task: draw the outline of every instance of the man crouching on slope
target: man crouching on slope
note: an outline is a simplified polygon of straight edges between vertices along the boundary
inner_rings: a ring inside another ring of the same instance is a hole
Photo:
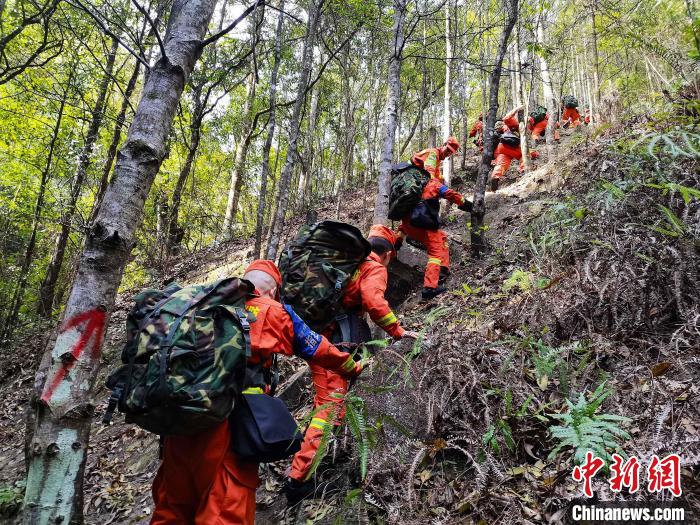
[[[359,266],[352,276],[343,293],[342,300],[343,310],[349,315],[361,317],[368,313],[373,322],[383,329],[391,338],[398,339],[406,337],[414,339],[418,337],[417,333],[404,329],[389,305],[385,297],[388,281],[387,267],[396,254],[403,240],[385,225],[375,225],[371,227],[368,239],[372,249],[371,253]],[[313,418],[306,432],[301,449],[294,457],[290,474],[285,490],[289,506],[315,494],[316,486],[310,475],[311,466],[320,446],[324,431],[329,425],[339,425],[344,416],[344,399],[348,389],[348,380],[333,371],[311,364],[311,369],[315,394]],[[338,327],[334,324],[323,334],[329,337],[338,332]],[[362,341],[346,340],[349,336],[341,332],[338,338],[344,343],[358,343]]]
[[[239,459],[230,449],[231,434],[228,420],[208,431],[190,436],[173,436],[164,438],[163,460],[153,485],[155,508],[151,521],[155,525],[224,525],[253,525],[255,516],[255,492],[259,482],[258,463]],[[246,301],[246,309],[255,315],[250,323],[251,351],[248,367],[257,365],[270,369],[273,353],[299,356],[320,367],[325,367],[345,377],[356,377],[363,369],[348,353],[340,351],[324,337],[312,331],[290,307],[279,302],[279,291],[282,281],[280,273],[272,261],[258,260],[249,265],[243,277],[255,285],[255,294]]]

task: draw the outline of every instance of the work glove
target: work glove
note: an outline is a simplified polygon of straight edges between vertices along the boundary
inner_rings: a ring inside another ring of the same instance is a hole
[[[473,206],[471,201],[465,200],[463,204],[459,206],[458,205],[458,209],[462,211],[467,213],[471,213]]]

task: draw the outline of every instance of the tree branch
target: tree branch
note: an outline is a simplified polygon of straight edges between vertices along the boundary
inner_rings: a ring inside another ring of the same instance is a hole
[[[219,32],[212,36],[206,39],[201,42],[200,47],[203,48],[208,45],[216,41],[225,35],[233,29],[252,12],[257,9],[259,5],[265,4],[265,0],[256,0],[256,2],[250,6],[237,18],[228,26]]]

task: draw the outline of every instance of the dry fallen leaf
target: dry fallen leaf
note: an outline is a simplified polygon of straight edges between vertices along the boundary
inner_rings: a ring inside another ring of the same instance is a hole
[[[652,376],[655,377],[661,376],[667,372],[671,366],[671,362],[661,362],[651,367]]]

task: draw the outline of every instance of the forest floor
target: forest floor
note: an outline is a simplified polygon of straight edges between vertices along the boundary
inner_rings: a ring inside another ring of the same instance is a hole
[[[328,459],[319,470],[321,496],[292,511],[286,510],[281,489],[288,461],[264,466],[263,483],[259,489],[257,523],[404,523],[560,523],[569,500],[579,495],[582,488],[571,479],[572,451],[550,455],[557,444],[550,431],[567,411],[566,400],[590,395],[600,384],[611,392],[598,411],[626,416],[631,421],[620,424],[629,435],[618,439],[622,448],[646,466],[651,455],[681,454],[683,496],[700,516],[698,466],[700,459],[700,316],[697,285],[700,203],[648,185],[648,175],[663,169],[665,179],[683,187],[698,187],[697,163],[681,158],[661,167],[653,158],[634,162],[629,152],[630,135],[610,128],[593,139],[584,131],[565,135],[554,163],[545,165],[487,195],[489,252],[478,261],[471,257],[465,214],[453,209],[446,218],[452,258],[451,292],[425,304],[419,300],[420,278],[394,298],[404,326],[421,332],[419,343],[397,342],[378,353],[353,388],[354,404],[363,416],[363,441],[352,440],[347,427],[333,439]],[[158,439],[120,419],[108,428],[99,424],[108,393],[103,388],[104,402],[97,407],[86,474],[85,513],[87,524],[145,524],[152,509],[150,485],[158,465]],[[24,413],[45,338],[29,337],[4,354],[0,383],[0,518],[12,523],[22,494]],[[237,241],[213,247],[173,264],[169,277],[185,283],[205,281],[242,270],[251,242]],[[120,294],[106,337],[103,378],[118,358],[131,293]],[[367,227],[371,217],[367,190],[350,192],[340,219]],[[422,266],[423,253],[409,246],[400,255],[406,266]],[[616,498],[600,474],[593,483],[599,501]],[[675,236],[662,233],[674,229],[658,211],[660,202],[681,221]],[[309,412],[307,384],[294,407],[299,418]],[[304,366],[298,359],[286,360],[282,373],[288,378]],[[335,217],[335,202],[318,209],[318,219]],[[304,220],[299,216],[286,230],[293,233]],[[631,499],[659,499],[641,491]],[[469,196],[471,183],[464,181],[459,189]]]

